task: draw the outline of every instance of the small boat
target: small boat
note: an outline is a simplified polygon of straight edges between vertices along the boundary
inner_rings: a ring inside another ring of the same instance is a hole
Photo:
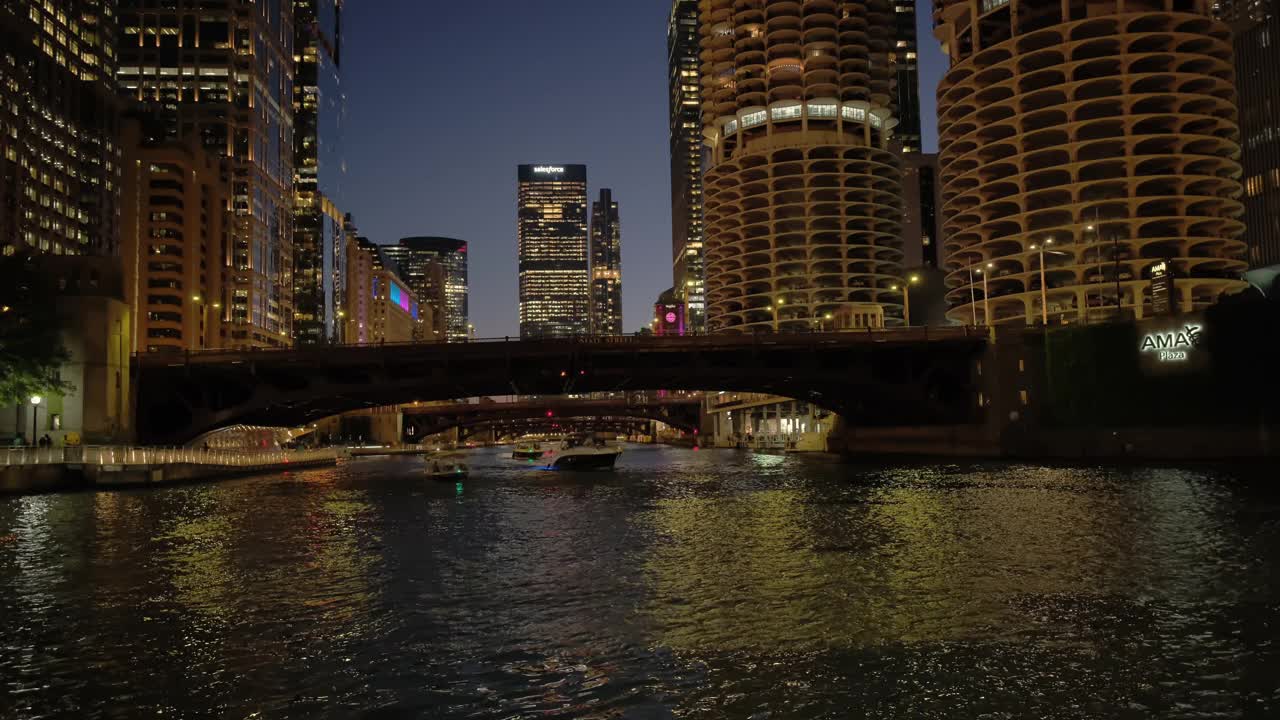
[[[427,458],[426,464],[426,475],[428,479],[443,482],[452,482],[465,479],[469,476],[469,467],[463,460],[462,454],[446,454]]]
[[[556,470],[604,470],[613,468],[622,451],[622,447],[607,444],[603,439],[598,438],[590,442],[583,439],[567,439],[559,450],[550,457],[550,461],[546,467]]]
[[[535,442],[517,444],[513,450],[512,457],[516,459],[528,460],[533,459],[539,459],[543,457],[544,452],[540,444]]]

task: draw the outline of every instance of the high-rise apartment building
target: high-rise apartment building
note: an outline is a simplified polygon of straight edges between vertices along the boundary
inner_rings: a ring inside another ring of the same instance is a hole
[[[913,152],[903,155],[903,184],[905,211],[903,225],[903,262],[906,268],[939,268],[940,225],[938,209],[940,202],[937,180],[937,154]]]
[[[618,203],[614,200],[610,189],[601,189],[598,200],[593,202],[590,232],[591,270],[591,307],[592,333],[598,335],[622,335],[621,250],[621,233]]]
[[[518,170],[518,215],[519,313],[521,337],[527,338],[572,336],[589,333],[590,329],[590,284],[587,215],[587,179],[585,165],[519,165]]]
[[[41,253],[114,255],[117,251],[120,154],[115,138],[118,131],[115,83],[117,21],[114,0],[6,0],[0,4],[0,253],[9,256],[29,248]]]
[[[1214,17],[1210,0],[1122,0],[1109,4],[1069,3],[1046,0],[947,0],[936,3],[933,23],[952,64],[939,86],[939,165],[951,318],[960,322],[1025,323],[1078,321],[1089,317],[1151,314],[1150,273],[1154,264],[1169,262],[1177,274],[1175,309],[1186,312],[1213,304],[1223,292],[1244,287],[1238,276],[1245,269],[1239,155],[1230,29]]]
[[[703,197],[703,144],[701,110],[699,19],[698,0],[673,0],[667,36],[669,86],[669,140],[672,204],[672,237],[673,285],[687,312],[687,327],[693,332],[704,332],[706,318]]]
[[[890,150],[894,125],[893,9],[888,0],[825,1],[801,4],[784,0],[701,0],[703,131],[711,152],[710,168],[705,176],[706,266],[709,326],[713,332],[805,331],[819,327],[824,318],[851,308],[884,314],[890,324],[903,322],[901,223],[903,216],[901,159]]]
[[[222,258],[228,235],[226,226],[229,219],[228,183],[229,163],[225,156],[209,153],[194,135],[180,141],[148,137],[139,123],[127,121],[122,139],[125,161],[122,176],[121,253],[124,275],[124,298],[134,310],[132,348],[135,352],[186,351],[220,347],[222,342],[223,280]]]
[[[262,0],[252,3],[215,1],[119,0],[120,14],[118,89],[125,99],[142,104],[165,123],[167,135],[176,139],[196,135],[209,151],[232,159],[231,196],[234,215],[230,240],[223,259],[226,278],[223,305],[226,347],[288,346],[292,341],[293,297],[293,13],[292,0]]]
[[[1239,107],[1243,170],[1245,239],[1248,246],[1248,261],[1253,268],[1280,265],[1280,130],[1275,123],[1275,116],[1280,107],[1280,15],[1276,0],[1225,0],[1218,4],[1219,12],[1232,28]]]
[[[295,72],[293,99],[294,126],[293,143],[294,161],[293,258],[294,341],[301,344],[343,343],[343,323],[338,320],[343,311],[347,271],[342,209],[342,194],[345,172],[342,135],[345,122],[345,97],[339,83],[342,51],[341,0],[293,0]]]
[[[384,246],[383,252],[397,263],[403,279],[415,292],[421,304],[434,304],[437,314],[443,314],[448,339],[452,341],[466,340],[469,334],[468,245],[466,241],[446,237],[423,236],[402,238],[397,245]],[[443,286],[438,285],[441,275],[433,270],[433,264],[443,268]],[[443,297],[443,302],[437,299]]]
[[[893,111],[898,123],[894,128],[894,136],[901,145],[904,153],[918,153],[922,152],[917,30],[916,23],[916,0],[892,0],[893,18],[893,45],[891,59],[894,68],[895,82],[893,89]]]

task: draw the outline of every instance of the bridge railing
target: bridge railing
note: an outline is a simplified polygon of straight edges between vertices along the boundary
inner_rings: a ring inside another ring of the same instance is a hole
[[[334,460],[344,452],[335,448],[322,448],[302,450],[232,450],[174,447],[86,446],[56,448],[43,448],[25,447],[0,449],[0,466],[58,465],[63,464],[101,466],[119,465],[144,466],[183,464],[223,467],[250,467],[283,465]]]
[[[676,336],[659,336],[643,334],[608,335],[576,335],[571,337],[523,339],[519,337],[472,338],[447,343],[429,342],[403,342],[324,345],[274,349],[215,349],[174,352],[138,353],[136,357],[150,364],[182,365],[195,360],[202,362],[230,361],[234,363],[257,357],[267,358],[277,354],[326,354],[346,349],[393,348],[420,348],[435,347],[448,351],[475,345],[489,345],[523,342],[549,346],[594,344],[607,345],[633,345],[649,347],[720,347],[789,344],[823,345],[852,341],[875,342],[902,342],[986,338],[991,330],[980,326],[947,326],[941,327],[913,326],[898,328],[870,328],[835,331],[791,331],[775,333],[728,334],[722,333]]]

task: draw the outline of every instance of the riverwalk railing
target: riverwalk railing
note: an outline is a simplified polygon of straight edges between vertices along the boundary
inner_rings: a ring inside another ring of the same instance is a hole
[[[341,448],[324,448],[300,450],[238,450],[171,447],[87,446],[49,448],[32,447],[0,448],[0,466],[62,465],[117,466],[153,466],[183,464],[236,468],[285,465],[336,460],[346,452]]]

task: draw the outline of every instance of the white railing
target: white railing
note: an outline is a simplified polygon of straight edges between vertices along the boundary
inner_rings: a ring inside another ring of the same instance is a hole
[[[336,448],[324,448],[304,450],[230,450],[169,447],[86,446],[80,447],[45,448],[22,447],[18,448],[0,448],[0,466],[71,464],[99,466],[115,465],[148,466],[175,464],[186,464],[225,467],[246,467],[269,466],[336,460],[343,451]]]

